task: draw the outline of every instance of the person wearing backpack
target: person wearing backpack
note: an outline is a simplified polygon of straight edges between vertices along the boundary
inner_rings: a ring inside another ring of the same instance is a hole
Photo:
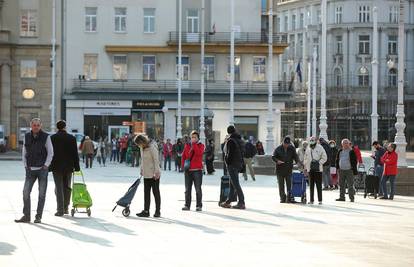
[[[251,141],[246,142],[245,149],[244,158],[245,168],[245,172],[243,172],[243,175],[246,182],[248,179],[247,172],[247,168],[248,168],[253,181],[256,181],[255,177],[255,173],[252,165],[254,157],[257,153],[257,151],[256,146],[252,144],[253,140],[249,140]]]
[[[224,202],[220,203],[220,206],[224,208],[245,209],[245,201],[243,191],[240,184],[239,179],[239,173],[243,173],[245,165],[243,159],[244,149],[245,145],[239,133],[237,133],[236,129],[233,125],[229,125],[226,132],[230,135],[225,141],[223,149],[225,156],[225,162],[230,179],[230,191],[228,195],[228,199]],[[236,191],[238,199],[238,204],[231,207],[231,201],[229,197],[234,195],[234,191]]]
[[[300,162],[295,148],[291,142],[291,138],[287,136],[284,139],[283,143],[276,148],[273,153],[272,159],[276,164],[276,173],[278,182],[280,201],[280,203],[294,203],[294,199],[292,198],[291,191],[291,179],[293,168],[293,160],[297,164]],[[286,195],[285,188],[286,183],[287,193]]]
[[[194,183],[196,194],[196,211],[202,211],[202,189],[203,167],[203,157],[205,148],[204,144],[200,142],[199,137],[199,133],[196,131],[191,131],[191,141],[185,144],[184,150],[182,154],[182,169],[184,170],[185,178],[185,204],[182,210],[186,211],[190,210],[192,197],[192,187]]]

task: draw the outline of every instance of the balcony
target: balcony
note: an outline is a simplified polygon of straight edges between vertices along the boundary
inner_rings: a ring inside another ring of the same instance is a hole
[[[235,44],[268,44],[268,32],[235,32]],[[205,32],[204,35],[206,44],[224,44],[229,45],[231,37],[231,32],[217,32],[213,33]],[[200,43],[202,33],[194,33],[182,32],[182,43],[185,44]],[[287,33],[273,33],[273,45],[287,45]],[[178,43],[179,32],[169,32],[169,38],[168,45],[174,45]]]
[[[120,94],[125,93],[156,94],[166,95],[167,94],[177,94],[178,80],[168,80],[146,81],[137,79],[121,80],[111,80],[107,79],[93,80],[84,80],[74,79],[72,89],[65,93],[69,94],[78,93],[116,93]],[[268,95],[268,86],[267,82],[240,81],[234,83],[235,95]],[[205,95],[229,95],[230,82],[221,80],[223,81],[205,81]],[[182,81],[182,94],[200,94],[200,89],[201,85],[199,80],[192,80],[188,81]],[[291,96],[293,92],[289,87],[289,82],[275,81],[273,84],[273,94],[281,96]]]

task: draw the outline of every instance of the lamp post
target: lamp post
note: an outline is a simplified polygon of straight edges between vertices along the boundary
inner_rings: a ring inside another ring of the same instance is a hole
[[[319,126],[320,130],[320,136],[326,140],[328,140],[327,130],[328,126],[327,124],[326,105],[326,55],[327,51],[326,47],[327,43],[327,0],[322,0],[321,10],[322,28],[322,33],[321,56],[321,109]]]
[[[404,0],[399,0],[399,16],[398,39],[398,100],[396,118],[396,122],[395,126],[396,130],[395,140],[394,141],[397,146],[396,151],[398,154],[398,167],[407,167],[406,156],[406,139],[404,131],[406,126],[404,120],[405,116],[404,111],[404,86],[405,54],[405,40],[404,17]]]
[[[235,46],[234,41],[235,36],[234,29],[234,0],[231,0],[230,5],[231,3],[230,12],[231,12],[230,17],[231,22],[230,24],[231,30],[230,51],[230,114],[229,123],[230,125],[234,125],[234,44]]]
[[[182,113],[181,95],[182,87],[182,0],[179,0],[179,11],[178,34],[178,86],[178,92],[177,121],[177,128],[176,139],[182,138],[182,117],[181,119]]]
[[[313,64],[312,71],[313,75],[312,80],[312,136],[316,136],[317,134],[317,130],[316,123],[317,125],[316,110],[316,91],[317,83],[316,78],[317,58],[317,51],[316,47],[314,47],[313,56]]]
[[[267,125],[266,148],[266,154],[271,155],[273,151],[274,143],[274,138],[273,131],[274,127],[273,112],[273,86],[272,88],[273,82],[273,0],[269,0],[269,4],[268,13],[269,19],[268,23],[269,23],[268,46],[268,112]]]
[[[52,44],[51,59],[50,59],[52,67],[52,76],[51,78],[52,82],[51,87],[52,85],[51,102],[50,108],[51,112],[51,124],[50,126],[51,132],[55,132],[56,116],[56,68],[55,64],[56,54],[56,0],[53,0],[52,7],[52,41],[51,39]]]
[[[201,82],[200,80],[201,86],[201,93],[200,114],[200,140],[204,145],[205,143],[205,124],[204,111],[205,105],[204,101],[205,81],[205,49],[205,24],[205,0],[202,0],[201,17]]]
[[[311,64],[312,63],[308,62],[308,75],[307,79],[308,79],[306,83],[307,87],[307,124],[306,122],[307,128],[306,133],[306,137],[308,140],[311,136]]]
[[[378,93],[378,12],[377,7],[373,7],[373,49],[372,72],[373,77],[372,80],[372,104],[371,125],[371,141],[377,141],[378,137],[378,115],[377,111]]]

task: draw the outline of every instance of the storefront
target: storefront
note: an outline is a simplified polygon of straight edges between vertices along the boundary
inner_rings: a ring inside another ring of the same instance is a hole
[[[164,105],[164,101],[148,100],[133,100],[132,103],[132,121],[145,122],[145,132],[151,139],[164,140],[164,115],[163,111]]]

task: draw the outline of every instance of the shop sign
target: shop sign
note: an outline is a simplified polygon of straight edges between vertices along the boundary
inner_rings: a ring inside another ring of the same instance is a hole
[[[164,106],[164,101],[152,101],[140,100],[136,100],[134,101],[133,102],[133,109],[157,109],[161,110]]]

